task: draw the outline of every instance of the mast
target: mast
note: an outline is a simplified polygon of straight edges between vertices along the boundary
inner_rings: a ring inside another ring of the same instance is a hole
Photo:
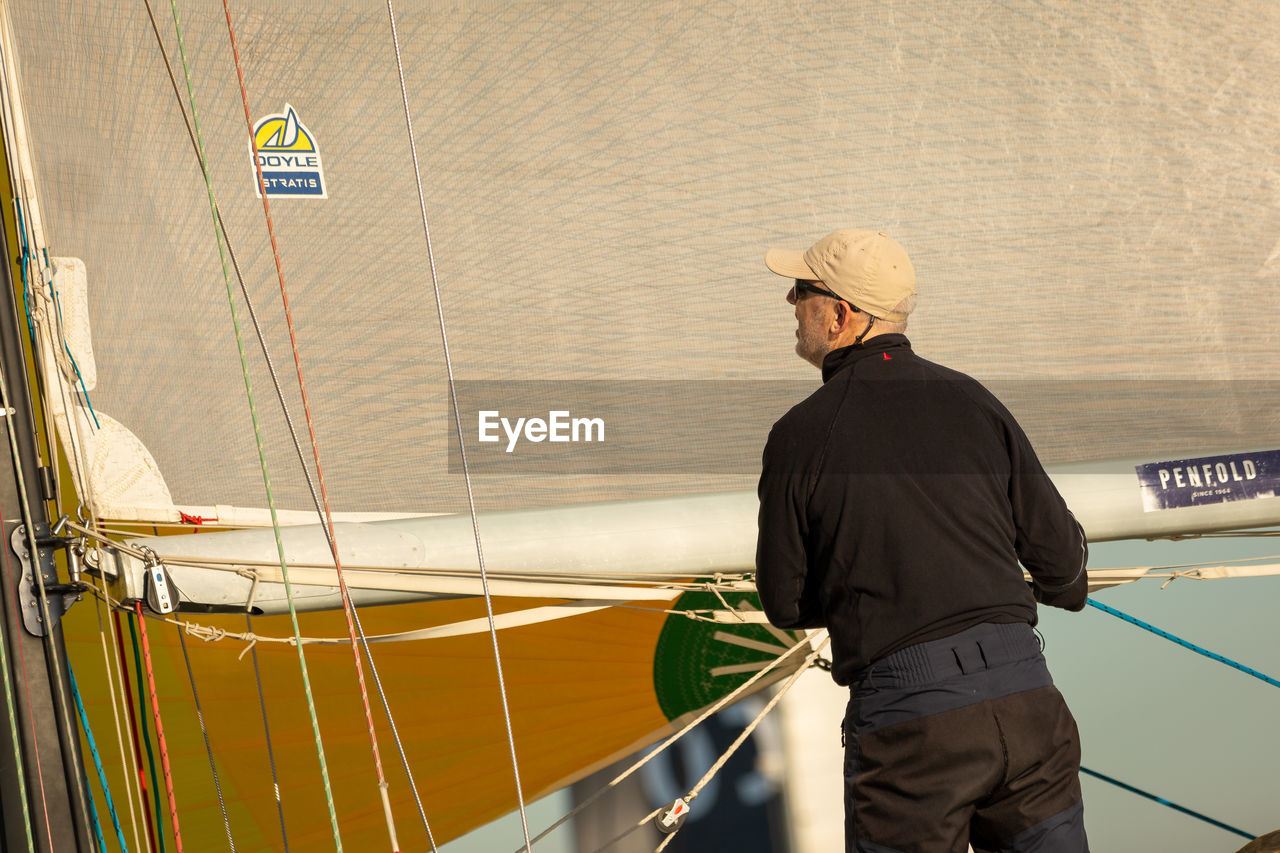
[[[0,547],[5,548],[0,596],[0,642],[4,643],[22,766],[16,760],[7,704],[0,726],[0,815],[5,851],[29,850],[27,821],[35,851],[92,851],[77,729],[72,726],[74,717],[60,617],[70,597],[59,587],[48,508],[53,474],[41,458],[29,385],[25,325],[20,318],[11,267],[5,263],[0,299],[0,357],[5,397],[0,408],[3,449],[0,455]],[[13,258],[12,196],[6,158],[0,156],[0,186],[6,203],[0,209],[0,217]]]

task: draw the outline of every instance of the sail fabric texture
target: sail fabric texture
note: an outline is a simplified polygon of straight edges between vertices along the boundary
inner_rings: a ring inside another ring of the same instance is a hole
[[[834,0],[792,5],[731,3],[403,3],[396,13],[431,234],[427,247],[385,3],[372,0],[230,3],[269,191],[274,222],[330,498],[336,513],[458,512],[468,508],[460,455],[466,450],[481,511],[752,488],[767,427],[819,381],[791,352],[794,324],[783,283],[762,265],[767,248],[802,248],[836,227],[881,228],[908,248],[922,297],[908,332],[916,352],[981,379],[1011,408],[1046,463],[1269,445],[1276,435],[1280,374],[1273,319],[1280,314],[1280,180],[1273,163],[1280,126],[1280,8],[1270,2],[1073,4],[894,1],[856,9]],[[78,496],[93,514],[129,519],[242,522],[266,505],[202,167],[188,133],[176,33],[162,15],[158,41],[144,4],[91,0],[6,0],[10,99],[22,109],[29,161],[22,210],[40,226],[33,262],[74,269],[64,303],[73,332],[45,323],[49,405],[87,486]],[[720,694],[715,679],[759,664],[725,649],[746,647],[644,608],[614,608],[502,632],[517,744],[529,792],[549,791],[644,743]],[[488,637],[479,634],[377,648],[438,839],[452,837],[514,806]],[[235,300],[243,277],[292,414],[302,411],[222,5],[178,0],[210,175],[235,261]],[[215,642],[192,648],[219,759],[243,850],[279,847],[249,665]],[[335,792],[354,838],[380,834],[347,648],[316,648],[321,722],[334,752],[350,755]],[[288,512],[313,508],[265,359],[245,329],[276,504]],[[327,845],[311,744],[296,725],[282,736],[283,797],[299,850]],[[194,716],[172,722],[184,824],[217,826]],[[479,600],[375,608],[363,618],[371,635],[482,619]],[[301,720],[304,708],[290,648],[261,648],[271,719]],[[186,702],[175,637],[156,643],[162,702]],[[93,653],[88,611],[73,609],[67,627],[72,655]],[[582,419],[592,441],[554,441],[557,411]],[[306,634],[336,635],[336,613],[304,617]],[[51,319],[57,310],[38,269],[31,300]],[[103,719],[105,687],[85,674],[89,710]],[[62,350],[92,372],[77,395]],[[668,665],[697,643],[697,673]],[[441,336],[447,333],[457,388],[448,386]],[[395,807],[409,813],[404,779],[394,776]],[[453,390],[463,415],[462,447],[454,436]],[[262,618],[260,631],[284,635],[281,619]],[[240,617],[209,617],[209,623],[239,629]]]
[[[396,10],[443,307],[457,377],[501,384],[474,407],[501,409],[525,380],[611,381],[621,438],[634,380],[657,380],[664,388],[634,403],[671,426],[640,449],[655,473],[524,471],[506,455],[476,483],[482,509],[749,487],[758,463],[758,423],[701,430],[698,415],[710,397],[731,411],[778,410],[766,380],[817,381],[789,352],[792,322],[779,284],[760,263],[767,247],[803,247],[836,226],[879,227],[902,241],[916,265],[922,299],[909,333],[919,352],[996,385],[1048,462],[1140,454],[1154,448],[1256,446],[1274,435],[1280,353],[1274,344],[1280,223],[1274,167],[1280,12],[1273,4],[1074,4],[1067,10],[1021,1],[994,10],[984,3],[893,2],[851,13],[846,5],[423,4]],[[204,180],[144,6],[21,0],[9,5],[44,235],[52,253],[84,262],[96,383],[92,404],[142,441],[177,506],[264,506]],[[431,279],[385,5],[351,0],[318,4],[263,2],[233,8],[254,122],[292,110],[322,162],[324,197],[271,197],[326,478],[338,512],[450,511],[465,507]],[[300,408],[222,8],[179,2],[213,184],[235,254],[294,411]],[[277,405],[262,404],[268,452],[280,507],[306,510],[311,502]],[[661,469],[672,448],[714,450],[728,442],[736,456],[693,477]],[[253,386],[269,402],[271,383],[261,353],[251,353]],[[176,36],[161,23],[165,53],[176,64]],[[471,420],[463,440],[483,452]]]

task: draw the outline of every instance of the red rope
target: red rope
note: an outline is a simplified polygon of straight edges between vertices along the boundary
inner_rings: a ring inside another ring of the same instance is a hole
[[[139,732],[139,723],[137,718],[128,667],[123,663],[125,659],[125,650],[119,612],[113,610],[112,614],[118,651],[122,665],[120,671],[126,697],[129,725],[143,806],[142,810],[149,843],[149,850],[154,851],[158,849],[157,841],[150,808],[150,794],[147,784]]]
[[[237,45],[228,0],[223,0],[230,41],[238,77],[259,189],[262,199],[292,350],[304,414],[314,458],[325,523],[342,599],[359,687],[368,729],[381,797],[383,801],[392,850],[398,850],[398,843],[387,795],[388,785],[383,769],[361,659],[349,593],[343,574],[315,431],[303,375],[295,328],[291,314],[279,251],[255,137],[244,76]]]
[[[135,608],[137,613],[149,690],[161,760],[177,852],[182,853],[183,847],[179,823],[178,813],[165,737],[161,717],[145,620],[143,615],[141,602],[135,602]]]

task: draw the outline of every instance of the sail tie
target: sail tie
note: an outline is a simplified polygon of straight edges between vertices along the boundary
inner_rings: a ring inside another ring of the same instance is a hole
[[[191,106],[191,131],[206,186],[232,319],[263,480],[295,637],[301,636],[274,498],[271,488],[267,462],[237,310],[227,264],[226,251],[220,228],[222,221],[212,186],[203,142],[176,0],[170,1],[184,72],[188,100]],[[302,644],[297,642],[299,663],[310,720],[316,748],[335,847],[341,853],[342,844],[318,719]],[[149,0],[145,1],[157,40],[163,53],[163,42]],[[166,67],[176,88],[176,81],[166,55]]]
[[[489,622],[493,653],[514,779],[516,797],[526,849],[532,848],[508,697],[505,682],[491,595],[489,589],[483,549],[459,406],[438,276],[435,262],[421,173],[408,97],[394,8],[392,0],[387,0],[387,5],[409,141],[432,284],[438,316],[443,351],[465,485],[487,615]]]

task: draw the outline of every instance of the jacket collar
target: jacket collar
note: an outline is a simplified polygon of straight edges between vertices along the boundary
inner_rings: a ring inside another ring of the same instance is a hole
[[[895,351],[906,350],[910,351],[911,345],[905,334],[891,333],[874,336],[863,343],[849,346],[834,350],[825,356],[822,366],[823,383],[830,380],[835,374],[862,359],[882,354],[891,355]]]

